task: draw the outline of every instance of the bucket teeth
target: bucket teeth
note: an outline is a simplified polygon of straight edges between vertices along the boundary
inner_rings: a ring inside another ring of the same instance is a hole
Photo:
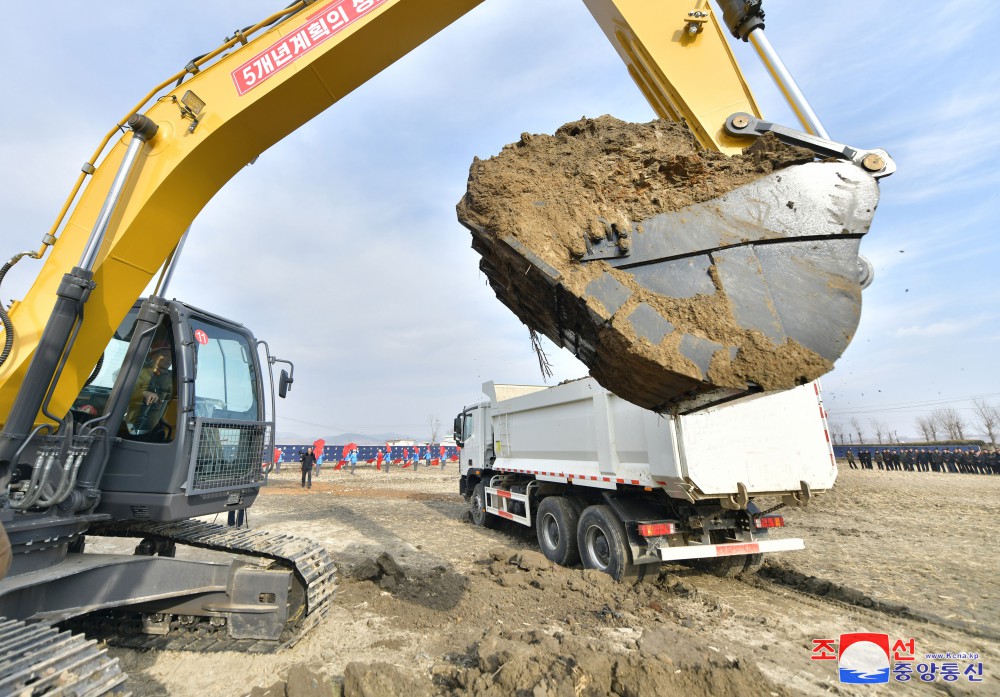
[[[594,182],[546,191],[539,161],[509,146],[496,159],[473,164],[468,192],[458,206],[459,220],[472,232],[474,248],[482,255],[481,267],[497,295],[526,325],[572,351],[607,389],[647,409],[685,411],[753,393],[787,389],[827,373],[851,341],[861,315],[858,247],[872,220],[878,200],[877,181],[848,162],[811,162],[778,168],[720,194],[660,213],[652,203],[630,218],[609,214],[607,200],[595,206],[587,224],[586,201],[593,201]],[[612,168],[624,180],[617,194],[627,201],[633,186],[657,187],[650,177],[638,180],[626,167]],[[711,191],[721,188],[702,179],[691,186]],[[559,160],[548,163],[557,174],[571,165]],[[576,160],[571,166],[593,174],[594,167]],[[532,177],[502,171],[502,167],[520,167]],[[631,151],[623,147],[616,157],[628,163]],[[617,130],[630,125],[611,120]],[[650,169],[646,152],[640,166]],[[607,198],[608,182],[598,187]],[[512,186],[497,186],[504,176]]]

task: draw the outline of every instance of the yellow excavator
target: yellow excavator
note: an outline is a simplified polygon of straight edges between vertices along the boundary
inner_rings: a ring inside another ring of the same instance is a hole
[[[31,258],[43,262],[26,296],[0,311],[0,694],[42,694],[57,688],[95,694],[122,689],[124,677],[102,650],[59,627],[155,647],[271,651],[294,642],[328,612],[335,585],[335,565],[324,550],[307,540],[211,525],[195,518],[249,507],[257,496],[273,441],[275,391],[283,397],[293,380],[292,370],[247,328],[196,306],[164,298],[191,222],[219,189],[259,154],[480,4],[481,0],[298,0],[224,41],[151,89],[108,133],[88,161],[40,247],[16,254],[0,270],[0,282],[13,265]],[[630,329],[605,341],[611,318],[586,307],[613,308],[624,278],[643,293],[682,298],[690,282],[676,274],[679,259],[733,271],[720,277],[741,324],[777,346],[796,342],[833,364],[853,336],[868,271],[857,250],[878,202],[877,180],[895,168],[885,151],[856,149],[830,140],[764,35],[761,0],[680,0],[583,0],[660,118],[683,122],[703,148],[734,156],[764,135],[813,151],[815,161],[788,168],[708,206],[715,212],[690,211],[690,245],[673,247],[656,221],[635,221],[633,232],[613,227],[572,264],[598,264],[608,278],[574,291],[534,252],[501,235],[486,250],[482,228],[472,232],[497,295],[531,328],[574,350],[608,388],[648,408],[683,412],[762,391],[760,384],[716,384],[710,373],[681,376],[667,364],[653,366],[655,378],[639,388],[606,368],[609,362],[634,360],[621,344],[650,342],[648,328],[660,321],[632,313]],[[726,31],[753,45],[802,121],[801,130],[764,121],[727,44]],[[137,538],[135,555],[87,553],[87,540],[104,536]],[[529,309],[511,299],[510,270],[516,266],[541,300]],[[178,545],[239,555],[239,561],[209,562],[177,558]],[[705,359],[703,340],[693,335],[684,345]],[[719,350],[737,355],[741,346],[721,346]],[[140,297],[155,280],[154,294]]]

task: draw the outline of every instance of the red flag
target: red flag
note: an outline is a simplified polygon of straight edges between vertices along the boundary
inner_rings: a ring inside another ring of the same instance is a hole
[[[314,454],[318,462],[323,458],[325,446],[325,439],[319,439],[314,442],[313,446],[314,450]]]
[[[273,457],[273,462],[277,462],[281,460],[282,456],[282,451],[281,449],[276,447],[274,450]]]
[[[343,447],[342,454],[341,458],[346,458],[349,453],[354,450],[358,449],[357,444],[353,442],[347,444]]]

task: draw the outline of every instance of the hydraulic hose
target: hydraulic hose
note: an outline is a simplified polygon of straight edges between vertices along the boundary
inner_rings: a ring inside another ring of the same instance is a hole
[[[4,346],[0,354],[0,366],[2,366],[11,353],[14,339],[14,328],[7,312],[0,301],[0,322],[2,322],[4,330]],[[0,286],[2,286],[3,281],[8,271],[25,256],[37,259],[41,257],[41,251],[27,251],[15,255],[2,267],[0,267]]]
[[[94,369],[91,374],[85,382],[84,387],[89,386],[96,378],[102,369],[105,358],[105,354],[103,351]]]

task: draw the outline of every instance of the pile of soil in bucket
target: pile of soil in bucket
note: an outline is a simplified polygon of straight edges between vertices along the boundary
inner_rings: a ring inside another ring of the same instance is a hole
[[[457,206],[458,218],[473,234],[473,247],[482,255],[481,266],[497,295],[527,326],[575,352],[603,386],[638,405],[664,412],[675,398],[721,389],[733,392],[786,389],[828,373],[833,364],[790,338],[777,344],[759,331],[742,326],[734,316],[732,302],[711,263],[704,269],[702,292],[672,295],[652,291],[631,273],[600,260],[582,260],[594,244],[610,239],[609,229],[627,238],[644,234],[640,221],[713,200],[786,167],[814,160],[810,151],[784,145],[768,133],[736,157],[702,148],[685,125],[663,120],[638,125],[603,115],[566,124],[553,135],[525,135],[492,158],[472,162],[467,192]],[[669,278],[656,285],[669,287]]]

